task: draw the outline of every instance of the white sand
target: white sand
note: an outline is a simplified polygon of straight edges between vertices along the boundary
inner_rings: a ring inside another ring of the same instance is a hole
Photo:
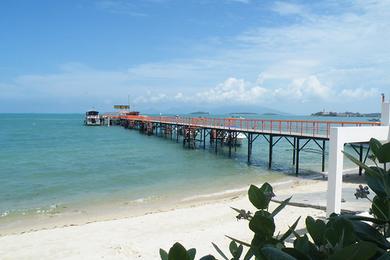
[[[167,250],[177,241],[181,242],[186,248],[196,247],[198,251],[197,257],[209,254],[218,255],[211,245],[212,241],[227,250],[230,240],[223,235],[227,235],[250,242],[252,235],[248,227],[248,222],[243,220],[239,221],[235,219],[236,213],[229,206],[248,209],[254,211],[245,195],[233,198],[226,198],[200,205],[140,216],[92,223],[76,226],[71,226],[0,237],[0,253],[1,259],[159,259],[159,247]],[[315,199],[315,204],[322,205],[327,183],[326,181],[306,181],[293,182],[283,187],[276,187],[275,192],[282,198],[292,195],[301,196],[300,202],[310,203],[310,199]],[[325,217],[325,211],[308,208],[289,206],[277,216],[277,231],[285,231],[298,217],[302,216],[298,229],[304,228],[304,220],[307,215],[315,217]],[[343,184],[353,190],[356,184]],[[317,196],[313,197],[314,193],[323,194]],[[278,204],[272,203],[271,208]]]

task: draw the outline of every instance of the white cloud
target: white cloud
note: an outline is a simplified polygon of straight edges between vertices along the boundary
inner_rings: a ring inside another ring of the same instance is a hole
[[[297,15],[295,14],[301,15],[305,13],[306,12],[304,7],[296,4],[285,2],[278,1],[274,3],[271,9],[281,15]]]
[[[333,100],[337,100],[338,96],[347,95],[344,93],[349,93],[348,90],[339,93],[328,86],[321,83],[315,75],[311,75],[305,78],[295,78],[284,87],[274,88],[265,87],[267,82],[259,79],[254,82],[254,83],[233,77],[230,77],[223,82],[212,88],[197,92],[191,95],[185,95],[179,91],[174,97],[175,101],[187,102],[191,100],[191,97],[195,97],[193,101],[200,103],[239,104],[258,104],[269,105],[275,102],[294,101],[298,101],[302,102],[312,100],[326,101],[331,99]],[[355,96],[366,92],[354,92]]]
[[[233,77],[230,77],[222,83],[215,87],[205,91],[199,92],[196,95],[197,99],[207,102],[218,102],[249,103],[253,103],[263,98],[267,91],[266,89],[259,86],[253,86],[248,82],[247,82],[242,79],[238,79]]]
[[[344,97],[349,98],[355,100],[361,100],[366,98],[375,97],[375,96],[379,97],[380,92],[378,89],[374,88],[365,89],[361,88],[356,88],[358,89],[343,89],[340,94],[341,97]]]
[[[306,78],[297,78],[291,81],[291,82],[287,87],[283,88],[278,88],[274,90],[273,94],[278,97],[290,99],[295,100],[305,101],[309,99],[320,99],[325,100],[329,99],[332,95],[332,91],[330,87],[322,84],[316,76],[312,75]]]

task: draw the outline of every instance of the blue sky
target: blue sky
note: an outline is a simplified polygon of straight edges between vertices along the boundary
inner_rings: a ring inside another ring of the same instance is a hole
[[[129,94],[133,105],[140,111],[164,111],[176,109],[178,113],[201,108],[209,109],[220,106],[245,107],[266,107],[291,113],[306,114],[320,110],[379,112],[380,92],[390,96],[390,1],[386,0],[327,1],[206,0],[134,0],[22,1],[17,0],[0,2],[0,112],[82,112],[92,107],[109,112],[113,104],[126,103]]]

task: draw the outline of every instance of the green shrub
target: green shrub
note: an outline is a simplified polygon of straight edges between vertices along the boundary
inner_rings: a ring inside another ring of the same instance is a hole
[[[278,207],[271,212],[269,210],[269,203],[274,195],[272,186],[265,182],[260,188],[253,185],[248,189],[248,196],[251,203],[256,207],[257,211],[252,213],[243,209],[233,209],[238,213],[237,218],[248,221],[249,228],[254,234],[251,242],[243,242],[228,236],[232,240],[229,247],[231,256],[227,256],[218,246],[213,243],[214,247],[222,259],[228,260],[249,259],[301,259],[305,260],[316,259],[390,259],[390,244],[387,239],[390,235],[390,172],[386,168],[386,163],[390,163],[390,143],[382,144],[374,139],[370,139],[370,147],[372,154],[370,158],[376,166],[368,166],[346,153],[347,157],[365,170],[365,176],[368,187],[359,186],[355,194],[356,198],[363,198],[371,201],[370,213],[373,217],[367,217],[344,214],[339,215],[333,214],[328,218],[327,222],[308,216],[305,221],[307,234],[299,235],[295,230],[300,218],[299,218],[282,234],[275,234],[275,223],[274,218],[289,202],[291,197],[282,202]],[[176,242],[168,252],[160,249],[161,260],[191,260],[195,258],[196,249],[187,250],[180,244]],[[291,236],[295,237],[292,247],[287,247],[285,242]],[[369,187],[375,194],[373,200],[368,199]],[[216,259],[212,254],[199,259],[204,260]]]

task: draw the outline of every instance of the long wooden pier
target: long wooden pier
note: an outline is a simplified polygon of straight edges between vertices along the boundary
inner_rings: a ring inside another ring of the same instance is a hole
[[[206,148],[206,137],[217,153],[218,151],[218,146],[227,145],[229,153],[229,158],[232,154],[232,148],[236,146],[239,134],[244,134],[247,140],[247,162],[251,163],[252,152],[253,144],[258,137],[263,137],[268,143],[268,168],[272,169],[273,148],[281,139],[285,139],[292,147],[292,159],[296,174],[297,176],[299,171],[300,153],[310,142],[314,142],[318,146],[321,151],[322,166],[321,170],[325,172],[325,165],[326,143],[329,139],[330,131],[330,127],[363,126],[370,126],[381,125],[377,122],[326,121],[316,120],[289,120],[255,119],[229,118],[189,117],[183,117],[127,115],[104,115],[103,118],[111,124],[115,122],[127,128],[137,129],[149,135],[153,134],[168,137],[179,142],[180,136],[184,146],[191,148]],[[361,162],[367,160],[368,150],[364,157],[363,144],[351,144],[352,148],[356,151]]]

